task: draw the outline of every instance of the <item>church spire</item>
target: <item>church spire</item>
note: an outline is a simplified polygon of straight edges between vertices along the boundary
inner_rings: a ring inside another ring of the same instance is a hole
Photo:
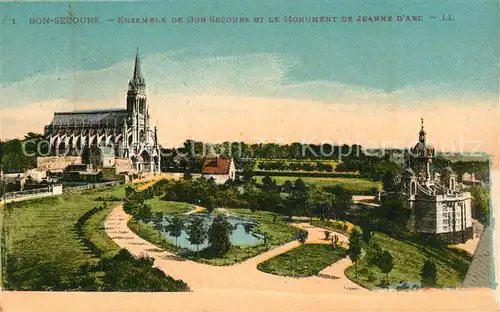
[[[129,83],[129,89],[132,90],[136,90],[140,88],[144,88],[145,86],[145,80],[143,76],[142,75],[140,62],[139,51],[139,46],[137,46],[134,68],[133,76]]]
[[[427,142],[426,141],[426,133],[424,129],[424,120],[425,119],[421,118],[421,129],[419,133],[419,141],[423,143]]]
[[[139,46],[137,46],[135,61],[134,71],[133,78],[135,80],[137,80],[142,77],[140,65],[139,50]]]

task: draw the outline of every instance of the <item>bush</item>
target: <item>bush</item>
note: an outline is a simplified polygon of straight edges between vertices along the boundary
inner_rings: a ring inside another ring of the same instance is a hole
[[[93,200],[98,201],[121,201],[122,199],[116,196],[98,196]]]
[[[376,278],[375,273],[374,275],[371,271],[368,275],[368,279],[367,277],[368,282],[371,282],[372,283],[376,281]]]
[[[99,257],[102,255],[102,251],[85,235],[84,227],[86,222],[90,217],[98,212],[103,210],[106,207],[101,206],[95,207],[84,213],[77,221],[74,227],[74,230],[81,243],[97,257]]]
[[[111,259],[107,260],[103,260],[103,265],[105,269],[105,273],[103,278],[104,288],[105,291],[143,291],[147,292],[168,291],[174,292],[185,291],[189,291],[188,285],[184,282],[180,280],[176,280],[169,276],[166,276],[164,272],[156,268],[152,267],[154,260],[148,257],[134,258],[127,250],[123,249]]]

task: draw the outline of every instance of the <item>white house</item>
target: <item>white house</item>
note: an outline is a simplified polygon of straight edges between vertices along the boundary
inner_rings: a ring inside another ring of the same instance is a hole
[[[205,159],[202,170],[202,177],[208,179],[213,178],[216,184],[223,184],[230,180],[235,180],[236,174],[236,170],[233,158],[219,157],[209,158]]]

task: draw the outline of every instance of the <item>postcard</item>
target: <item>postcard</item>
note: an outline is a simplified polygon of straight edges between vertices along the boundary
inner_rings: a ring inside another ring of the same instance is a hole
[[[499,71],[498,2],[481,1],[442,2],[346,1],[289,1],[63,2],[1,2],[0,147],[1,311],[477,311],[498,310],[498,230],[499,138]]]

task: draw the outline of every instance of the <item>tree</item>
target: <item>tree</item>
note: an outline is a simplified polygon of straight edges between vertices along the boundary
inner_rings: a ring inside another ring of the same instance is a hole
[[[422,287],[432,287],[437,285],[437,271],[436,264],[430,260],[426,260],[422,266],[420,273]]]
[[[351,231],[349,235],[349,245],[348,254],[350,259],[355,265],[356,275],[356,279],[358,276],[358,272],[357,263],[361,255],[361,248],[362,244],[361,239],[361,231],[358,227],[354,227]]]
[[[382,216],[387,219],[401,226],[402,227],[406,227],[411,216],[411,211],[409,207],[405,203],[403,199],[397,198],[391,198],[389,199],[385,199],[381,204],[379,211]]]
[[[226,253],[230,250],[231,246],[231,242],[230,237],[234,228],[229,222],[227,218],[224,214],[219,214],[214,217],[208,235],[209,242],[213,251],[218,255],[222,255]]]
[[[297,235],[297,240],[302,244],[304,244],[306,241],[308,237],[308,232],[306,231],[300,231]]]
[[[163,214],[160,212],[156,212],[154,215],[153,221],[155,225],[157,228],[161,227],[163,219]]]
[[[213,212],[213,209],[214,211],[216,205],[215,202],[215,198],[212,196],[208,196],[203,200],[203,204],[209,213]]]
[[[252,183],[248,183],[244,185],[244,189],[243,198],[245,199],[247,207],[253,213],[258,210],[259,210],[259,196],[260,194],[259,189],[257,189]]]
[[[185,173],[184,172],[183,179],[188,181],[193,180],[193,177],[191,173]]]
[[[144,203],[139,204],[139,205],[135,216],[139,219],[143,220],[146,219],[151,218],[152,214],[152,209],[150,205],[145,203]]]
[[[175,243],[177,247],[178,245],[177,243],[178,237],[180,237],[184,228],[184,223],[181,217],[177,216],[174,216],[170,222],[165,228],[165,229],[171,236],[175,237],[176,241]]]
[[[291,181],[290,180],[286,180],[283,185],[282,188],[283,188],[283,192],[290,193],[292,190],[293,189],[293,185]]]
[[[306,191],[306,185],[304,181],[302,179],[298,178],[294,183],[294,187],[295,191],[303,193]]]
[[[485,225],[489,225],[490,213],[490,196],[489,192],[487,188],[479,187],[473,187],[470,189],[472,197],[473,214],[476,219],[480,222]]]
[[[200,217],[194,217],[191,221],[187,227],[186,231],[187,233],[189,242],[197,246],[197,250],[198,256],[199,258],[199,245],[204,243],[206,241],[207,237],[207,232],[203,219]]]
[[[266,175],[262,180],[263,188],[263,190],[267,191],[271,191],[276,189],[277,188],[276,183],[272,178]]]
[[[370,243],[372,235],[372,233],[369,228],[364,228],[363,230],[362,237],[364,242],[368,244]]]
[[[381,271],[381,272],[386,274],[386,282],[387,288],[389,284],[388,275],[392,270],[393,268],[393,258],[389,251],[385,250],[380,254],[380,255],[378,263],[378,267]]]
[[[306,210],[307,214],[311,217],[315,212],[321,214],[322,218],[325,219],[327,215],[330,215],[333,209],[333,197],[335,196],[327,192],[322,188],[315,185],[311,185],[307,190],[307,201]]]
[[[28,165],[28,161],[27,157],[23,151],[23,146],[21,141],[17,139],[7,141],[3,148],[2,168],[5,173],[14,172],[24,172]]]
[[[253,168],[254,164],[252,163],[245,163],[245,164],[243,167],[242,173],[241,173],[243,180],[248,182],[252,179],[253,175]]]

